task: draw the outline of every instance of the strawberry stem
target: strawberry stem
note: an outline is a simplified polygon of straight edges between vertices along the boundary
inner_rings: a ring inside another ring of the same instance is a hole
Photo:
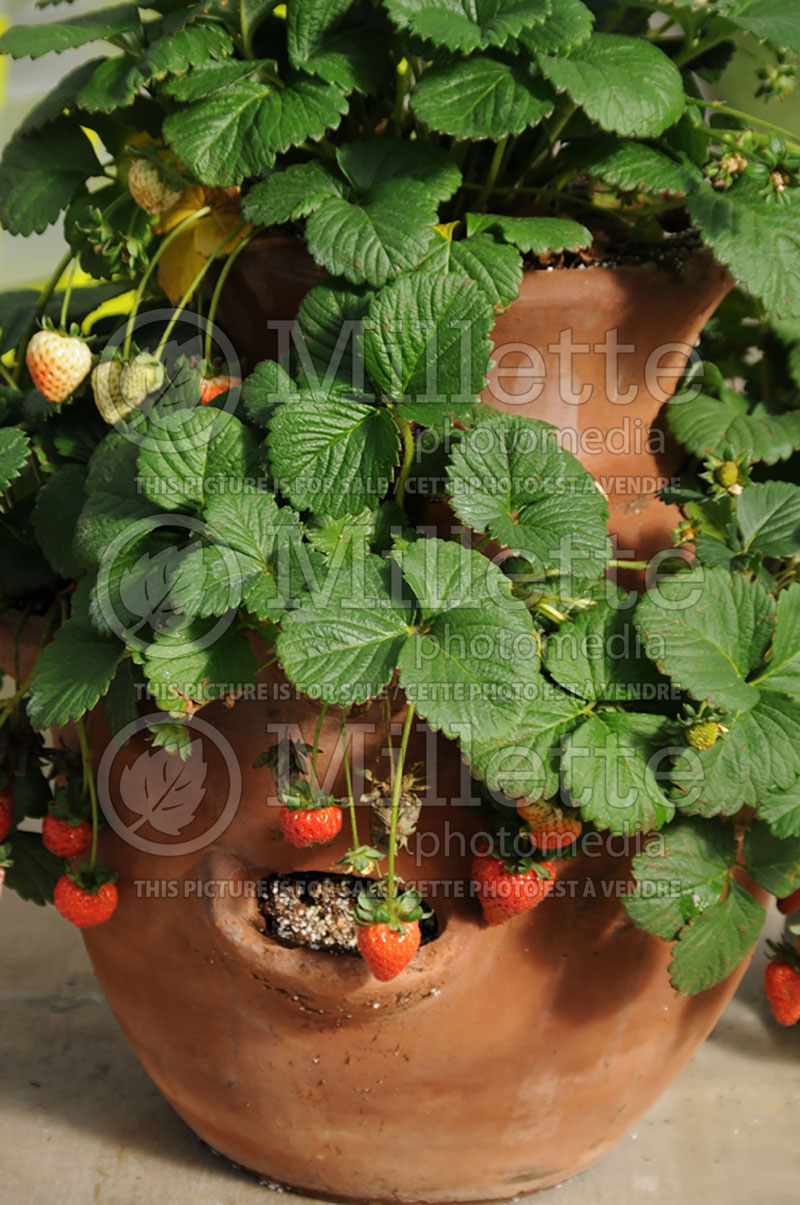
[[[353,850],[357,849],[359,845],[356,814],[352,786],[351,772],[349,758],[348,739],[346,717],[343,713],[341,733],[345,777],[348,802],[348,809],[350,817],[353,840]]]
[[[391,921],[395,919],[396,897],[396,886],[394,870],[397,841],[397,829],[399,813],[399,802],[402,789],[404,764],[415,712],[415,704],[409,703],[403,727],[397,765],[395,770],[392,796],[387,873],[387,903]]]
[[[317,780],[317,761],[319,746],[319,738],[326,713],[328,709],[328,704],[323,703],[318,718],[315,728],[313,741],[311,761],[311,777],[312,789],[316,790],[318,785]]]
[[[211,213],[211,206],[203,206],[177,224],[162,241],[149,263],[135,292],[126,328],[122,354],[124,361],[128,359],[133,333],[134,323],[149,280],[161,256],[174,240],[188,228]]]
[[[91,757],[84,721],[82,717],[76,721],[76,726],[82,759],[84,791],[88,791],[91,806],[92,822],[92,839],[89,865],[92,870],[96,864],[99,823],[99,814],[98,801]]]
[[[62,332],[66,330],[67,315],[77,267],[77,257],[73,257],[68,280],[65,289],[60,313],[59,328]]]
[[[396,482],[394,498],[397,503],[402,507],[407,480],[413,464],[415,449],[415,442],[412,428],[409,422],[400,412],[396,406],[392,405],[389,408],[403,440],[403,458],[399,475]]]
[[[35,325],[35,321],[42,315],[63,273],[71,261],[73,254],[70,248],[59,262],[50,278],[41,291],[37,304],[33,322],[26,330],[16,350],[13,378],[15,385],[19,384],[27,346],[31,332],[31,327]]]
[[[212,357],[212,340],[213,324],[224,284],[233,265],[242,250],[247,246],[254,236],[255,231],[240,241],[227,258],[222,267],[211,297],[207,319],[204,346],[204,359],[209,362]]]
[[[169,338],[180,315],[186,307],[194,293],[202,281],[214,260],[235,235],[245,226],[246,222],[242,220],[219,242],[210,256],[205,260],[185,291],[173,313],[162,335],[155,352],[155,357],[159,357]]]

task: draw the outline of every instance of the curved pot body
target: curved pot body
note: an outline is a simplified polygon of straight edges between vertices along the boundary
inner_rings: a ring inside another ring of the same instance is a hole
[[[478,821],[454,749],[417,724],[411,757],[426,761],[430,790],[415,840],[398,869],[436,908],[441,932],[394,982],[377,983],[359,958],[282,947],[264,935],[253,889],[266,871],[330,868],[349,843],[344,832],[333,846],[296,852],[282,842],[269,772],[249,767],[287,718],[310,745],[318,712],[308,701],[286,703],[280,678],[272,677],[262,689],[263,700],[211,707],[206,716],[215,733],[202,732],[189,766],[203,765],[204,798],[180,839],[197,843],[190,851],[167,857],[174,840],[141,821],[145,789],[134,789],[152,752],[135,736],[98,774],[122,836],[107,828],[101,854],[119,870],[120,904],[112,920],[84,935],[106,997],[149,1074],[180,1115],[211,1146],[244,1167],[309,1193],[370,1201],[439,1202],[503,1198],[555,1184],[600,1157],[654,1101],[709,1032],[734,991],[744,967],[721,985],[694,998],[676,997],[668,983],[669,946],[631,927],[619,901],[628,879],[629,851],[621,839],[563,866],[555,890],[534,912],[489,929],[469,893],[470,840]],[[384,744],[378,705],[364,708],[350,723],[353,740],[371,765]],[[241,800],[228,827],[209,844],[206,837],[229,797],[231,750],[242,775]],[[329,757],[339,746],[339,721],[328,713],[321,734],[320,775],[337,772]],[[108,734],[94,731],[98,755]]]
[[[498,928],[487,928],[469,894],[470,838],[479,822],[466,775],[454,749],[418,724],[410,761],[423,761],[430,788],[415,839],[398,867],[436,909],[441,931],[396,981],[377,983],[359,958],[283,948],[263,934],[253,889],[264,872],[329,868],[350,843],[345,833],[330,847],[296,852],[281,840],[272,779],[252,762],[287,722],[310,745],[319,712],[311,702],[296,699],[273,669],[264,675],[257,699],[204,709],[183,785],[193,817],[177,842],[146,819],[149,765],[162,756],[136,734],[117,754],[95,716],[99,781],[113,825],[103,835],[103,856],[119,870],[120,904],[111,921],[84,935],[105,994],[146,1069],[175,1109],[204,1140],[238,1164],[312,1194],[370,1201],[441,1202],[505,1198],[557,1183],[600,1157],[654,1101],[709,1032],[734,991],[745,967],[698,998],[677,998],[668,984],[669,947],[629,925],[619,898],[627,883],[630,851],[621,842],[564,864],[555,891],[537,909]],[[520,299],[496,322],[495,342],[553,343],[570,323],[579,342],[600,341],[616,325],[620,341],[640,342],[619,380],[630,381],[662,337],[691,343],[728,282],[709,262],[668,286],[656,270],[529,272]],[[290,319],[316,272],[299,244],[280,248],[281,272],[275,270],[273,239],[237,260],[224,296],[220,319],[249,364],[274,352],[265,338],[267,319]],[[522,409],[572,432],[599,426],[601,455],[575,449],[597,475],[630,456],[605,440],[619,409],[590,357],[575,362],[601,393],[584,406],[565,408],[552,384]],[[385,743],[378,704],[363,708],[349,722],[358,761],[374,768]],[[505,352],[489,388],[497,405],[521,393],[520,349]],[[345,788],[335,762],[340,722],[332,710],[323,723],[319,771]],[[643,516],[632,503],[624,514],[641,553],[649,522],[660,546],[675,517]],[[660,400],[651,393],[638,403],[644,424],[654,423]],[[631,498],[614,494],[618,522]],[[649,452],[634,471],[650,472]]]

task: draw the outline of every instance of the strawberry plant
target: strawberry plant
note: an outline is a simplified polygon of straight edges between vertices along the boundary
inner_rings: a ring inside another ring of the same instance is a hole
[[[556,877],[596,831],[645,838],[625,905],[634,923],[674,944],[671,978],[678,991],[700,991],[728,975],[755,941],[765,911],[738,881],[738,866],[780,898],[800,882],[800,419],[800,145],[791,132],[705,96],[746,32],[759,40],[758,94],[779,97],[791,90],[800,22],[782,0],[597,4],[571,0],[496,0],[478,7],[446,0],[170,4],[126,5],[6,31],[0,50],[17,59],[101,43],[99,55],[71,71],[25,119],[0,161],[0,220],[11,234],[33,235],[62,220],[67,251],[44,288],[0,295],[0,596],[14,628],[14,693],[0,704],[1,860],[10,886],[56,905],[78,925],[100,923],[117,904],[112,871],[96,862],[99,817],[84,718],[99,706],[116,734],[136,719],[143,690],[170,719],[152,726],[153,743],[189,757],[195,715],[277,663],[296,692],[340,719],[348,796],[334,799],[316,780],[317,739],[310,761],[278,745],[261,759],[276,783],[282,834],[295,849],[326,844],[348,823],[353,845],[338,864],[366,879],[357,908],[360,948],[380,979],[396,975],[417,952],[422,901],[396,874],[396,854],[412,842],[430,769],[407,765],[411,728],[422,721],[456,745],[486,802],[489,847],[477,856],[474,879],[490,924],[540,904],[557,908]],[[496,318],[517,298],[524,271],[688,255],[705,243],[740,284],[706,330],[702,366],[692,365],[666,410],[668,427],[687,455],[686,471],[665,495],[685,510],[675,549],[640,599],[613,586],[607,498],[549,424],[482,404]],[[302,300],[285,355],[234,365],[216,315],[240,265],[265,232],[300,240],[320,271]],[[372,830],[359,832],[346,725],[354,709],[391,691],[407,702],[400,744],[359,802],[371,810]],[[81,766],[54,763],[64,791],[46,818],[46,849],[25,821],[45,816],[52,800],[41,730],[77,725]],[[20,643],[38,618],[42,644],[31,674],[20,674]]]

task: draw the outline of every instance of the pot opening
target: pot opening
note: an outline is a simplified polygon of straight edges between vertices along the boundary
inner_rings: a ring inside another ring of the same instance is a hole
[[[372,880],[359,876],[312,870],[268,875],[259,881],[257,894],[259,911],[264,923],[263,932],[277,943],[292,948],[303,947],[332,954],[358,956],[357,931],[353,910],[358,896]],[[441,931],[435,912],[426,904],[431,914],[420,921],[421,945],[436,940]]]

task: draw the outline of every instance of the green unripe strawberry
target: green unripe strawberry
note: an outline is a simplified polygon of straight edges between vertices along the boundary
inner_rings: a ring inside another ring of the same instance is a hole
[[[694,723],[687,730],[687,743],[695,750],[702,751],[712,747],[718,739],[722,731],[722,727],[718,722],[708,720]]]
[[[716,469],[714,474],[716,482],[726,490],[740,482],[740,471],[739,466],[735,461],[727,460],[721,463]]]

